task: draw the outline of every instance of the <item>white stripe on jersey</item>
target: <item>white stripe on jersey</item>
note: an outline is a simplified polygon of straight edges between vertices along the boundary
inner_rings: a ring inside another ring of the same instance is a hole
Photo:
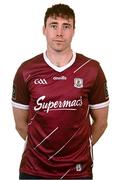
[[[31,122],[28,123],[28,126],[32,124],[33,121],[37,114],[35,112],[35,115],[31,118]]]
[[[89,137],[90,150],[90,153],[92,161],[93,161],[93,150],[92,141],[92,137],[93,136]]]
[[[12,106],[16,108],[27,110],[29,109],[29,105],[26,105],[14,102],[13,100],[12,102]]]
[[[70,173],[68,172],[72,169],[70,169],[59,179],[63,179],[67,174],[68,173]]]
[[[51,156],[50,157],[48,160],[52,159],[55,155],[59,153],[64,147],[65,149],[65,147],[73,138],[78,132],[80,129],[81,128],[79,128],[68,141],[59,149],[56,153]]]
[[[25,80],[25,81],[29,81],[27,80],[29,79],[31,75],[29,74]]]
[[[86,114],[86,119],[89,114],[89,106],[88,106]]]
[[[39,146],[47,139],[57,130],[58,130],[59,127],[58,127],[55,129],[47,136],[37,145],[34,147],[34,150]]]
[[[92,60],[90,59],[82,65],[73,72],[76,73],[78,71],[84,66]]]

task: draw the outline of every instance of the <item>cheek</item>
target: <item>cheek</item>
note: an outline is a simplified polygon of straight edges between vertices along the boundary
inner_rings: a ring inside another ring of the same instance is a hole
[[[66,39],[68,42],[72,41],[73,35],[74,34],[68,34],[67,36],[66,34]]]
[[[48,30],[45,34],[46,38],[51,40],[51,38],[52,40],[54,36],[55,37],[54,31],[53,33],[49,31]]]

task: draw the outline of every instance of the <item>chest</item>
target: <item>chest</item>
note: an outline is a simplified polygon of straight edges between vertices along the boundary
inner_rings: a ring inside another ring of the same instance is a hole
[[[70,100],[70,101],[78,99],[80,97],[82,97],[87,98],[93,82],[92,78],[91,73],[90,73],[86,71],[81,71],[74,73],[74,68],[70,68],[62,72],[57,72],[50,68],[48,69],[43,68],[43,69],[38,70],[31,73],[30,78],[28,82],[28,91],[29,89],[31,99],[35,101],[39,98],[43,96],[45,96],[45,100],[47,101],[51,100],[52,101],[62,100],[60,101],[66,100]]]

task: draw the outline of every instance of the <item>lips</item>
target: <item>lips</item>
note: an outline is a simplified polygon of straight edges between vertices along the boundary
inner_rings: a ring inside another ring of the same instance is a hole
[[[62,40],[53,40],[56,42],[61,43],[65,42]]]

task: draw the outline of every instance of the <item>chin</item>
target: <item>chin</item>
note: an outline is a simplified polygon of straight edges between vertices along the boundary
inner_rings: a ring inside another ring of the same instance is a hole
[[[60,49],[55,49],[56,52],[62,52],[64,50]]]
[[[53,49],[57,52],[61,52],[65,50],[67,48],[55,48]]]
[[[52,49],[57,52],[60,52],[64,50],[65,49],[56,48]]]

